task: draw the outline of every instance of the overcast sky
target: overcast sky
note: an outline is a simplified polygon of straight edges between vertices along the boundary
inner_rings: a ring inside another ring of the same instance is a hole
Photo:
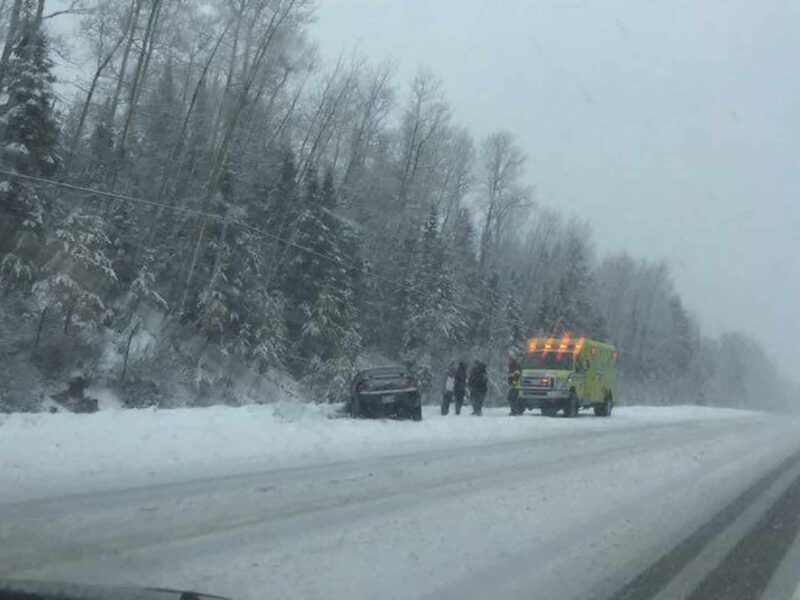
[[[406,83],[421,65],[431,68],[443,81],[457,121],[481,135],[498,127],[512,131],[529,156],[528,170],[541,202],[587,218],[593,225],[600,251],[622,251],[671,261],[680,291],[708,334],[736,328],[758,336],[773,351],[787,375],[800,382],[793,360],[795,340],[800,338],[800,76],[796,61],[800,53],[800,2],[789,0],[665,0],[660,2],[545,0],[321,0],[313,33],[328,56],[358,49],[376,62],[390,57],[398,66],[398,83]]]

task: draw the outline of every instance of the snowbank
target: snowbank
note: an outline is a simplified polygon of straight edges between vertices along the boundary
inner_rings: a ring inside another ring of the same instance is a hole
[[[426,407],[424,422],[376,421],[335,418],[338,407],[287,402],[263,406],[221,407],[163,410],[109,410],[90,415],[60,414],[22,414],[0,415],[0,503],[53,496],[151,484],[385,455],[588,432],[707,420],[754,418],[752,412],[694,407],[625,407],[617,409],[610,420],[586,415],[576,420],[544,418],[530,413],[522,418],[508,418],[506,409],[489,409],[482,419],[463,414],[441,417],[435,407]]]

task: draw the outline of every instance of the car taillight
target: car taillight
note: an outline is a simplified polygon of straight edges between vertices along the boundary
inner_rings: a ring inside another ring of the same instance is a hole
[[[356,393],[362,393],[366,391],[367,390],[367,386],[363,383],[359,383],[356,387]]]
[[[542,387],[546,387],[550,385],[550,379],[547,377],[542,377],[540,380],[540,384]]]
[[[406,381],[406,389],[415,389],[417,388],[417,384],[415,380],[411,379],[410,379]]]

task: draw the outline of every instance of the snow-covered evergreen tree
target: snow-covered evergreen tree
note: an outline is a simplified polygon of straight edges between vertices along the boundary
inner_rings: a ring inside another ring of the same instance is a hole
[[[175,139],[175,129],[178,122],[175,82],[172,62],[168,61],[162,71],[155,87],[143,107],[145,120],[141,146],[138,150],[137,161],[149,163],[149,172],[159,174],[150,181],[146,182],[144,188],[153,192],[157,191],[163,174],[163,170],[168,167],[167,160]]]
[[[107,106],[101,110],[100,117],[92,130],[88,140],[86,156],[83,158],[84,170],[82,182],[91,187],[105,188],[113,174],[113,167],[115,140],[112,120]]]
[[[53,88],[52,62],[49,57],[47,39],[43,31],[35,31],[27,24],[14,44],[5,79],[5,90],[0,90],[0,162],[5,168],[21,174],[33,176],[51,176],[58,166],[58,128],[52,111]],[[45,215],[49,207],[46,199],[38,187],[24,180],[0,175],[0,273],[22,287],[29,287],[37,278]],[[32,22],[32,14],[26,14],[23,20],[27,23]]]
[[[228,257],[224,256],[219,259],[217,267],[213,271],[211,279],[201,292],[198,299],[198,324],[200,331],[211,339],[219,341],[223,350],[226,337],[236,320],[237,315],[229,305],[226,290],[229,284],[226,274]]]
[[[156,279],[154,274],[151,269],[152,257],[152,252],[146,252],[137,273],[130,286],[131,300],[131,306],[134,310],[138,307],[143,306],[147,306],[165,311],[169,308],[166,301],[159,293],[156,289]]]
[[[57,232],[58,249],[43,269],[47,275],[35,284],[34,291],[42,306],[59,306],[65,317],[64,329],[66,333],[75,316],[84,324],[99,324],[105,316],[106,306],[103,298],[107,296],[109,288],[117,283],[117,277],[107,253],[111,243],[106,235],[103,221],[100,217],[76,211],[69,215],[64,224]]]
[[[442,363],[454,354],[465,338],[467,326],[463,306],[459,299],[457,280],[452,258],[448,253],[440,228],[438,210],[432,206],[424,227],[414,264],[413,275],[405,292],[409,297],[408,313],[403,334],[403,359],[415,365],[423,383],[432,381],[434,370],[443,368]]]
[[[407,359],[412,361],[415,354],[428,350],[436,324],[432,322],[434,299],[439,293],[438,289],[441,253],[439,234],[438,212],[435,207],[431,207],[428,217],[424,225],[418,250],[413,263],[413,275],[407,285],[408,312],[403,333],[403,352]]]
[[[385,264],[376,265],[374,271],[381,279],[373,278],[372,283],[374,287],[373,305],[380,310],[380,317],[374,325],[378,333],[379,347],[383,352],[393,356],[400,354],[403,350],[406,323],[411,314],[411,309],[414,298],[412,292],[416,270],[417,250],[420,243],[419,223],[413,222],[388,240],[386,253]]]
[[[269,367],[282,366],[286,363],[287,331],[284,319],[285,311],[285,305],[283,298],[274,293],[264,292],[260,295],[260,299],[254,307],[257,312],[257,317],[252,320],[256,324],[253,333],[251,349],[252,355],[258,363],[259,368],[263,370]]]
[[[210,262],[210,269],[207,282],[199,290],[197,297],[196,321],[199,328],[209,339],[219,344],[221,350],[225,352],[238,343],[238,332],[243,323],[243,307],[242,303],[243,279],[247,263],[244,254],[247,250],[248,235],[232,229],[228,221],[212,222],[209,226],[212,242],[206,257]],[[232,174],[229,168],[225,170],[216,203],[221,214],[228,218],[236,215],[235,205],[236,201],[231,183]]]
[[[320,189],[314,173],[307,176],[303,210],[297,223],[296,247],[289,265],[291,276],[287,278],[287,295],[298,308],[289,312],[288,329],[298,335],[296,345],[299,355],[306,359],[318,359],[324,363],[344,357],[352,357],[360,344],[355,325],[351,262],[354,258],[348,254],[344,225],[336,214],[336,194],[332,173],[328,172]]]
[[[291,236],[286,227],[284,235],[293,242],[283,249],[287,256],[283,283],[283,292],[287,300],[287,326],[293,343],[297,344],[302,336],[302,332],[311,314],[311,310],[322,287],[322,279],[330,251],[322,242],[328,241],[326,237],[321,237],[322,229],[319,185],[316,172],[310,170],[306,176],[302,193],[302,201],[297,203],[301,208],[292,226]],[[280,208],[286,212],[293,211],[288,205]],[[289,201],[284,196],[281,201]]]

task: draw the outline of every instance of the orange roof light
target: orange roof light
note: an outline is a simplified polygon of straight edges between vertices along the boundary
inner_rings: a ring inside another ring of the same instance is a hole
[[[552,349],[554,340],[551,336],[550,338],[548,338],[544,346],[544,352],[545,354]]]
[[[575,345],[574,350],[574,354],[577,356],[583,349],[584,344],[585,342],[585,338],[580,338],[576,344]]]
[[[570,334],[568,334],[564,336],[559,345],[559,352],[563,352],[566,351],[569,345],[570,339]]]
[[[530,354],[535,353],[537,348],[538,338],[534,338],[534,339],[528,341],[527,348],[527,352]]]

